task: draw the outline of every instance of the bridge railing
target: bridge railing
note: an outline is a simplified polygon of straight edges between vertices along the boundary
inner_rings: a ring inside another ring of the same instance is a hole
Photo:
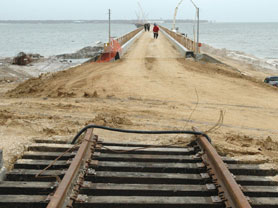
[[[115,39],[120,43],[121,47],[122,46],[131,39],[143,29],[141,28],[143,27],[139,28],[124,35],[118,38]]]
[[[172,31],[162,26],[160,26],[161,28],[162,29],[173,38],[182,45],[186,48],[191,51],[195,51],[196,45],[196,43],[192,40],[182,35]],[[200,47],[199,49],[199,54],[200,52]]]

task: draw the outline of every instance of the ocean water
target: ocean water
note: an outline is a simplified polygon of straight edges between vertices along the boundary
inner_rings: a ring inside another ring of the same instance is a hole
[[[208,44],[216,48],[224,48],[237,51],[242,51],[248,54],[251,54],[260,58],[278,58],[278,23],[204,23],[200,25],[200,42]],[[193,24],[188,23],[184,24],[175,24],[179,27],[179,31],[188,34],[189,37],[193,37]],[[167,28],[171,28],[172,24],[164,24]]]
[[[108,41],[108,24],[84,23],[41,23],[0,23],[0,57],[8,57],[13,56],[22,51],[28,53],[38,53],[44,56],[48,56],[74,52],[86,46],[94,46],[97,41],[106,42]],[[131,24],[112,24],[111,29],[112,29],[111,36],[114,37],[119,37],[135,29],[135,26]]]
[[[278,23],[201,23],[200,26],[200,42],[207,44],[211,46],[216,49],[221,49],[228,56],[235,59],[242,60],[250,64],[251,64],[278,71]],[[178,23],[175,27],[179,27],[179,31],[188,35],[188,37],[192,38],[194,37],[193,33],[194,23]],[[166,28],[171,28],[173,24],[163,24]]]
[[[87,46],[93,46],[97,41],[106,42],[108,38],[108,25],[104,23],[80,23],[76,22],[68,23],[46,23],[39,22],[35,23],[0,23],[0,57],[8,57],[13,56],[22,51],[29,53],[38,53],[44,56],[48,56],[73,52]],[[202,23],[200,26],[200,42],[207,44],[216,49],[224,50],[226,55],[236,59],[243,60],[251,64],[257,65],[274,70],[278,70],[278,23]],[[133,24],[112,24],[112,36],[117,37],[136,29]],[[179,31],[188,34],[189,37],[193,37],[193,23],[177,23],[176,26],[179,27]],[[161,24],[171,29],[172,24]]]

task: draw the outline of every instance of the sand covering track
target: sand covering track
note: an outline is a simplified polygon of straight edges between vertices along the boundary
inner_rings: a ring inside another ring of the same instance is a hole
[[[29,142],[37,138],[44,139],[48,138],[70,140],[78,130],[88,123],[93,123],[121,128],[153,130],[190,129],[194,126],[203,131],[208,130],[218,122],[220,111],[224,112],[224,121],[220,129],[209,132],[214,144],[222,155],[228,155],[257,162],[278,163],[278,95],[278,90],[263,83],[254,76],[247,77],[227,66],[219,64],[203,63],[197,63],[193,60],[184,60],[162,34],[158,40],[154,40],[151,33],[144,33],[131,48],[129,52],[124,58],[117,62],[101,64],[93,63],[52,74],[47,74],[29,80],[1,95],[0,118],[1,145],[4,149],[6,164],[10,164]],[[135,135],[120,135],[101,131],[96,131],[106,140],[125,140],[156,144],[169,144],[177,141],[187,143],[190,138],[186,137],[164,136],[150,137]],[[257,75],[255,71],[248,71],[252,73]]]

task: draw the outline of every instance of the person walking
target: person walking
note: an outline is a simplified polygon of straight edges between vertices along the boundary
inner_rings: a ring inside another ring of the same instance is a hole
[[[155,22],[154,24],[153,31],[154,35],[154,39],[157,39],[158,37],[159,28],[156,24]]]
[[[147,23],[145,23],[144,26],[145,31],[147,31],[148,27]]]
[[[149,24],[148,22],[147,27],[148,33],[150,30],[150,22]]]

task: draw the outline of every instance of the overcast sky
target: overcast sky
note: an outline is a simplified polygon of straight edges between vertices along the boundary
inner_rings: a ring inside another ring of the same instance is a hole
[[[138,10],[137,0],[0,0],[0,20],[71,20],[82,19],[86,20],[99,19],[107,19],[107,10],[111,7],[113,19],[136,19],[135,11]],[[200,7],[200,18],[203,19],[221,22],[278,22],[278,0],[194,0],[196,4]],[[142,6],[149,19],[173,19],[174,9],[180,0],[140,0]],[[184,0],[184,1],[179,10],[177,18],[180,19],[194,19],[194,8],[190,1],[191,0]]]

